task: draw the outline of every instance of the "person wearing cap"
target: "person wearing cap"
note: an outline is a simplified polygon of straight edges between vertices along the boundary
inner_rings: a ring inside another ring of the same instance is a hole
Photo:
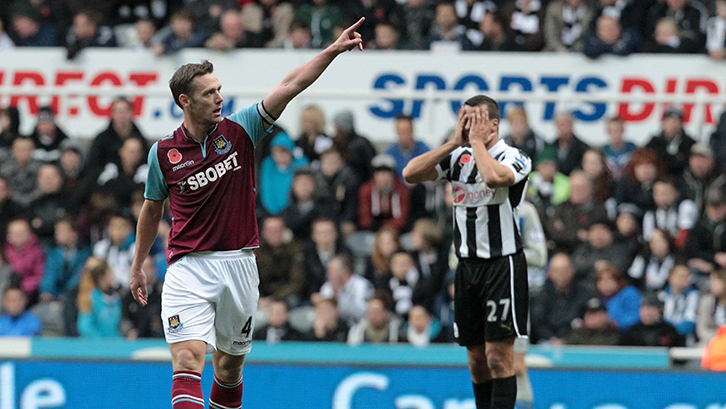
[[[565,344],[570,345],[583,345],[614,346],[619,345],[621,335],[616,326],[610,321],[606,307],[598,298],[591,298],[587,303],[586,309],[582,318],[581,322],[577,322],[578,327],[573,328],[565,337]]]
[[[281,213],[283,209],[289,205],[290,201],[290,191],[292,184],[294,174],[296,169],[308,164],[307,158],[301,157],[295,157],[293,153],[295,146],[287,133],[282,132],[273,138],[270,144],[271,154],[262,161],[260,169],[260,173],[259,196],[261,205],[266,212],[271,215],[277,215]]]
[[[719,174],[714,157],[714,152],[709,145],[697,143],[692,145],[687,169],[678,176],[677,185],[679,190],[684,197],[693,201],[699,213],[703,213],[705,206],[705,196],[706,188],[716,180],[722,181],[726,181],[726,176]]]
[[[371,162],[376,154],[376,149],[367,138],[357,133],[353,113],[348,110],[337,113],[333,118],[334,128],[333,146],[337,148],[344,156],[345,161],[356,173],[360,181],[364,182],[369,180],[372,175]]]
[[[697,142],[685,132],[683,125],[683,113],[679,107],[671,106],[663,113],[660,132],[651,138],[646,147],[653,150],[665,165],[667,173],[676,176],[686,169],[692,146]]]
[[[65,132],[55,123],[55,113],[52,107],[48,106],[44,106],[39,109],[36,126],[33,133],[30,136],[34,141],[36,148],[33,154],[34,158],[45,163],[59,161],[61,154],[61,144],[65,141],[69,139]]]
[[[623,333],[621,344],[627,346],[668,347],[672,347],[685,346],[685,338],[678,332],[674,326],[663,320],[663,303],[655,293],[647,293],[642,298],[639,310],[639,321]]]
[[[539,208],[544,214],[552,207],[560,204],[568,200],[570,193],[570,181],[568,177],[557,170],[557,157],[554,148],[550,147],[545,147],[537,153],[534,159],[535,167],[535,171],[531,173],[529,180],[528,194],[530,198]]]
[[[718,183],[710,186],[706,193],[706,201],[705,212],[701,219],[691,230],[686,241],[684,254],[688,259],[689,266],[700,273],[695,278],[696,282],[703,284],[706,275],[710,273],[714,268],[726,268],[726,184]]]
[[[54,47],[59,45],[59,34],[57,29],[52,25],[42,22],[40,12],[30,5],[20,5],[11,11],[12,30],[11,34],[17,47]]]
[[[375,231],[385,226],[393,227],[400,231],[404,229],[407,223],[409,213],[410,199],[408,188],[395,175],[395,161],[393,157],[381,153],[372,159],[371,164],[373,171],[373,178],[362,185],[359,192],[358,215],[358,228]]]
[[[395,159],[395,169],[397,177],[403,181],[402,171],[410,159],[424,153],[429,151],[430,149],[425,143],[414,139],[413,116],[400,114],[396,118],[395,123],[397,138],[397,142],[392,145],[384,152]]]

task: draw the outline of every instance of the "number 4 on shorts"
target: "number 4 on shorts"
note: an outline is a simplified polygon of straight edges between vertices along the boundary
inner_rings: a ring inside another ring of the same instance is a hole
[[[244,336],[249,339],[252,328],[252,317],[249,317],[243,328],[241,332],[241,334],[246,335]]]

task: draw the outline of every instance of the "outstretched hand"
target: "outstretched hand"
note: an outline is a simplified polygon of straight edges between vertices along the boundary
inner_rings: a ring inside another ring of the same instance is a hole
[[[357,47],[361,50],[363,50],[363,44],[361,35],[356,31],[359,27],[366,19],[363,17],[351,26],[344,30],[338,39],[333,43],[340,52],[349,51]]]

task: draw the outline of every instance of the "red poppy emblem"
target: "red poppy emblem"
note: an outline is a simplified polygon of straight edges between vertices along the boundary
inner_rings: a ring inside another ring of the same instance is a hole
[[[182,156],[180,152],[176,149],[175,148],[168,151],[168,156],[169,160],[172,164],[176,164],[180,162],[182,160]]]
[[[462,155],[461,160],[460,158],[461,163],[465,164],[471,161],[471,155],[465,154],[466,155]]]

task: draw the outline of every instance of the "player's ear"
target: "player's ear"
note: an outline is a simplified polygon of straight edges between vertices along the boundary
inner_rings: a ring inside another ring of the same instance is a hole
[[[186,94],[180,94],[179,97],[179,101],[183,109],[189,106],[190,104],[190,99],[188,95]]]

